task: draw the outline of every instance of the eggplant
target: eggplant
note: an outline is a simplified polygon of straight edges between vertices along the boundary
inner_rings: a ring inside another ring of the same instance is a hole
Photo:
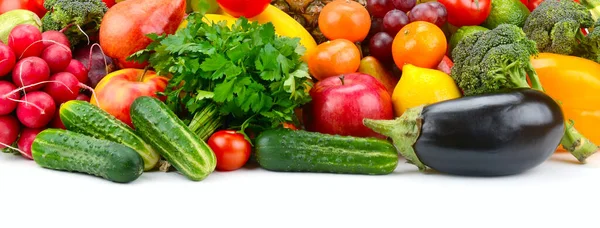
[[[538,166],[549,158],[559,145],[565,130],[564,115],[559,105],[550,97],[544,93],[533,89],[517,89],[506,92],[464,97],[409,109],[402,116],[392,120],[382,120],[364,119],[364,125],[383,135],[390,137],[396,147],[409,163],[416,165],[422,172],[429,168],[445,174],[467,176],[502,176],[518,174]]]

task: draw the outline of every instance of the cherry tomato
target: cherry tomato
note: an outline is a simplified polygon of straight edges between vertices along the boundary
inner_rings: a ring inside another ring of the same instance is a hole
[[[466,26],[479,25],[483,23],[486,19],[490,13],[491,9],[491,0],[437,0],[441,3],[446,7],[447,11],[448,23],[455,26]]]
[[[217,0],[218,3],[225,12],[237,18],[243,16],[247,18],[251,18],[256,16],[263,12],[267,7],[271,1],[269,0]]]
[[[47,10],[43,7],[44,0],[0,0],[0,14],[4,13],[11,10],[18,9],[23,9],[31,11],[37,14],[40,18],[44,16]]]
[[[232,130],[221,130],[214,133],[208,140],[208,144],[215,154],[217,159],[216,169],[220,171],[231,171],[236,170],[244,166],[249,159],[252,147],[250,143],[245,139],[243,134],[237,132]]]
[[[116,5],[116,1],[114,0],[102,0],[107,6],[109,8],[113,6],[115,3]]]

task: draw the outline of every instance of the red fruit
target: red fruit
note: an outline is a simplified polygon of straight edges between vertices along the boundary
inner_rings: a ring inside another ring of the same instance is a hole
[[[54,44],[58,43],[67,46],[65,47],[70,47],[70,43],[67,37],[62,32],[50,30],[42,33],[42,37],[44,48],[45,49]]]
[[[72,54],[70,48],[66,46],[59,44],[54,44],[43,50],[41,57],[48,65],[51,71],[51,73],[55,73],[63,71],[69,64],[72,58]]]
[[[56,104],[61,104],[68,101],[76,99],[79,93],[80,86],[79,85],[80,83],[74,75],[70,73],[66,72],[61,72],[53,75],[50,79],[51,82],[45,86],[44,91],[53,98]]]
[[[272,0],[217,0],[218,3],[225,12],[237,18],[243,16],[247,18],[251,18],[256,16],[263,12],[267,7]]]
[[[14,69],[12,72],[12,79],[16,86],[20,87],[27,86],[42,82],[48,80],[50,76],[50,69],[47,63],[42,59],[38,57],[29,57],[22,59],[16,64]],[[25,87],[25,91],[28,92],[38,90],[42,88],[45,84],[38,84],[38,85],[26,88]]]
[[[6,75],[12,71],[16,62],[16,57],[12,49],[8,46],[0,42],[0,78]]]
[[[43,50],[44,46],[42,42],[40,42],[42,39],[42,35],[39,29],[33,25],[27,24],[22,24],[14,27],[11,31],[8,37],[8,45],[14,52],[17,59],[20,59],[32,56],[39,56]]]
[[[23,125],[29,128],[40,128],[46,126],[52,119],[56,111],[56,104],[51,96],[44,92],[38,91],[33,91],[35,92],[28,93],[22,97],[21,102],[17,106],[16,113],[19,120]]]
[[[72,74],[77,78],[80,83],[87,84],[88,80],[88,71],[86,67],[78,60],[72,58],[68,65],[63,71],[68,72]]]
[[[18,147],[18,149],[25,153],[22,153],[23,157],[33,160],[31,148],[33,142],[37,135],[44,129],[40,128],[36,129],[28,128],[26,128],[21,131],[20,136],[17,142]]]
[[[332,134],[361,137],[375,137],[384,138],[384,136],[378,134],[363,125],[363,118],[380,119],[392,119],[394,116],[390,94],[389,94],[384,85],[372,76],[360,73],[353,73],[334,77],[330,77],[316,83],[309,93],[313,99],[306,107],[304,111],[304,122],[307,130],[328,134]]]

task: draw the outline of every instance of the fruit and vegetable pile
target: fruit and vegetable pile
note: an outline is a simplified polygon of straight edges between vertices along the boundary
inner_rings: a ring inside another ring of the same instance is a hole
[[[498,176],[519,174],[540,165],[556,152],[571,153],[581,164],[598,151],[600,140],[600,57],[600,0],[448,0],[426,1],[404,0],[82,0],[0,0],[0,149],[7,154],[20,155],[47,169],[85,173],[121,183],[134,181],[145,172],[177,172],[194,181],[204,180],[214,171],[235,171],[252,162],[269,171],[383,175],[394,172],[401,157],[421,170],[468,176]]]

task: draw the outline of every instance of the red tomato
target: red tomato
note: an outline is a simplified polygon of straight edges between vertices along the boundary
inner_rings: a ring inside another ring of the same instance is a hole
[[[483,23],[486,19],[490,13],[491,9],[491,0],[437,0],[441,3],[446,7],[447,11],[448,22],[452,25],[460,27],[461,26],[466,26],[479,25]]]
[[[116,4],[115,0],[102,0],[107,6],[109,8],[113,6],[115,4]]]
[[[452,61],[448,56],[444,56],[441,62],[438,64],[437,69],[449,75],[451,74],[451,69],[453,66],[454,65]]]
[[[218,3],[225,12],[237,18],[243,16],[247,18],[251,18],[256,16],[263,12],[267,7],[271,1],[269,0],[217,0]]]
[[[232,130],[222,130],[214,133],[208,140],[208,144],[215,154],[217,159],[216,169],[220,171],[231,171],[236,170],[244,166],[249,159],[252,147],[250,143],[245,139],[243,134],[237,132]]]
[[[46,12],[46,10],[43,5],[44,1],[45,0],[0,0],[0,14],[4,13],[11,10],[18,9],[23,9],[31,11],[37,14],[40,18],[44,16]]]

